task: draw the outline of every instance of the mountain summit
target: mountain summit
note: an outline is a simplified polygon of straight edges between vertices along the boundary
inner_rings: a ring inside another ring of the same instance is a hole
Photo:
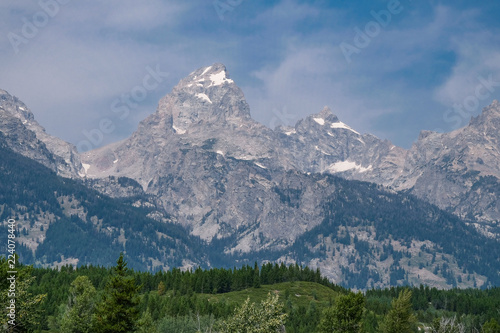
[[[172,92],[160,100],[158,108],[158,113],[172,118],[172,127],[176,133],[183,134],[189,131],[195,131],[204,130],[199,126],[229,127],[232,126],[239,126],[243,122],[251,120],[249,107],[245,100],[242,92],[230,78],[224,65],[220,64],[215,64],[210,66],[201,68],[191,74],[187,77],[181,80],[177,86],[173,88]]]
[[[170,164],[173,156],[180,153],[184,155],[189,150],[209,151],[223,156],[246,160],[269,158],[272,154],[273,132],[269,129],[251,118],[249,107],[240,88],[230,79],[224,64],[214,64],[196,70],[177,84],[170,93],[161,99],[156,111],[140,123],[136,132],[126,140],[82,154],[83,161],[88,166],[86,176],[96,178],[110,175],[125,176],[135,179],[146,189],[150,181],[165,170],[165,163]]]
[[[77,176],[83,169],[79,156],[75,146],[60,139],[46,133],[44,128],[36,121],[34,116],[30,109],[21,101],[4,90],[0,90],[0,131],[6,134],[7,143],[11,149],[44,165],[61,175],[67,177]]]
[[[400,190],[407,190],[419,197],[450,211],[463,218],[467,218],[488,223],[475,225],[487,233],[495,222],[500,220],[500,202],[498,198],[500,194],[500,104],[496,100],[490,105],[485,107],[480,115],[471,119],[469,125],[448,133],[422,132],[417,141],[408,152],[403,171],[393,184],[394,188]]]

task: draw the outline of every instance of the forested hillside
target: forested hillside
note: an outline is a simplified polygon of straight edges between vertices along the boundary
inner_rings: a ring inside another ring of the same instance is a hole
[[[158,222],[146,216],[155,208],[137,208],[132,206],[132,201],[126,202],[110,198],[86,187],[77,181],[57,176],[53,171],[27,158],[15,153],[4,145],[2,139],[4,134],[0,133],[0,220],[5,221],[9,218],[15,218],[19,232],[16,246],[22,262],[28,264],[51,265],[63,262],[75,264],[113,265],[115,252],[126,251],[127,259],[132,267],[143,270],[152,269],[156,266],[167,268],[183,266],[183,261],[200,263],[204,261],[201,249],[202,243],[197,237],[191,236],[181,226],[166,222]],[[142,198],[132,198],[129,200],[139,200]],[[6,230],[5,223],[1,230]]]
[[[500,288],[484,290],[470,289],[465,290],[455,289],[445,291],[422,286],[417,288],[398,288],[369,290],[363,294],[353,292],[331,283],[316,270],[296,265],[289,266],[274,264],[243,266],[238,268],[185,271],[177,269],[158,273],[138,272],[127,268],[127,262],[121,256],[113,268],[90,266],[77,267],[64,266],[59,270],[19,266],[19,300],[25,307],[25,316],[17,320],[23,332],[120,332],[109,328],[122,314],[128,317],[119,325],[128,325],[125,332],[207,332],[234,332],[233,328],[244,324],[247,329],[258,323],[272,327],[271,322],[275,321],[288,332],[331,332],[342,325],[338,318],[343,318],[353,327],[361,327],[366,332],[417,332],[419,328],[437,332],[459,332],[460,326],[467,332],[484,328],[483,332],[494,333],[500,329]],[[6,261],[3,257],[0,261],[2,295],[7,294]],[[400,331],[390,329],[398,317],[408,325],[408,330]],[[3,296],[0,300],[3,307],[7,299]]]

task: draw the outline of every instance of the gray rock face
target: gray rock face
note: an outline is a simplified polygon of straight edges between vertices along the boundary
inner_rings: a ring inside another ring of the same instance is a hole
[[[279,195],[272,190],[281,183],[292,181],[283,179],[283,171],[340,173],[351,178],[381,178],[402,169],[404,150],[370,135],[361,135],[343,123],[327,109],[300,122],[293,129],[281,128],[273,131],[253,120],[242,92],[229,77],[223,64],[216,64],[197,70],[179,82],[172,92],[160,100],[157,111],[140,123],[137,130],[129,139],[81,155],[89,178],[101,178],[109,176],[126,176],[139,182],[147,194],[153,194],[161,201],[165,210],[195,234],[208,241],[237,234],[239,241],[231,251],[249,251],[291,244],[295,238],[321,221],[320,194],[327,196],[330,189],[323,193],[318,184],[295,184],[294,191],[301,191],[303,204],[301,209],[279,203]]]
[[[446,134],[422,132],[418,140],[409,151],[369,134],[361,134],[342,122],[327,108],[300,121],[293,127],[279,127],[272,130],[253,120],[243,93],[230,78],[223,64],[215,64],[197,70],[181,81],[170,93],[160,100],[157,110],[139,124],[137,131],[125,140],[79,155],[73,146],[49,135],[38,125],[25,105],[5,92],[0,91],[0,131],[4,132],[12,149],[45,165],[65,176],[82,177],[86,185],[113,197],[132,197],[145,194],[151,202],[137,202],[133,205],[153,205],[159,209],[152,217],[160,221],[173,220],[210,243],[225,239],[229,240],[224,247],[227,253],[251,253],[255,251],[288,249],[297,239],[325,221],[325,209],[336,195],[341,199],[342,188],[338,188],[327,174],[334,174],[349,179],[368,181],[399,191],[406,191],[475,223],[479,229],[490,237],[496,237],[494,226],[500,219],[498,198],[500,194],[500,105],[496,101],[465,128]],[[353,266],[346,258],[355,254],[353,245],[334,243],[340,236],[358,237],[375,248],[390,246],[416,255],[423,244],[438,251],[439,246],[425,240],[411,243],[394,239],[379,240],[376,228],[369,224],[358,226],[354,222],[338,228],[338,237],[318,235],[308,245],[318,256],[305,263],[318,267],[335,281],[342,281],[342,269]],[[411,268],[407,266],[416,281],[438,281],[440,286],[452,286],[429,271],[426,278],[421,278],[425,272]],[[384,280],[389,281],[390,265],[386,259],[371,259],[372,268],[387,275]],[[357,193],[357,197],[368,205],[370,200]],[[293,262],[291,253],[280,259]]]
[[[223,156],[244,160],[250,160],[270,157],[273,153],[270,144],[272,134],[271,130],[253,120],[250,116],[249,109],[242,92],[228,76],[225,67],[219,63],[206,68],[201,68],[179,82],[170,94],[161,99],[156,112],[141,122],[136,132],[126,140],[83,154],[82,158],[87,167],[87,177],[101,177],[110,175],[125,176],[135,179],[146,189],[153,178],[165,171],[164,165],[170,163],[173,156],[178,152],[195,147],[208,151],[215,152]]]
[[[280,155],[284,155],[291,168],[300,170],[304,172],[336,174],[348,179],[366,180],[384,185],[390,185],[402,170],[406,153],[404,149],[395,146],[388,141],[383,141],[370,134],[361,134],[342,122],[326,106],[320,113],[312,115],[297,123],[294,128],[277,128],[281,151]]]
[[[500,163],[498,132],[500,118],[498,101],[488,108],[466,128],[447,134],[423,132],[415,145],[408,151],[369,134],[360,134],[342,122],[327,108],[300,121],[293,127],[278,127],[274,131],[253,120],[242,92],[230,78],[224,66],[219,63],[197,70],[179,82],[172,92],[161,99],[156,112],[141,122],[136,132],[128,139],[81,155],[88,178],[97,178],[126,176],[140,183],[146,193],[156,195],[166,210],[182,224],[206,240],[228,236],[242,228],[250,228],[236,248],[248,251],[263,246],[256,235],[262,232],[267,238],[287,243],[316,223],[311,209],[307,222],[299,222],[302,218],[274,203],[267,193],[278,181],[280,172],[291,170],[307,173],[331,173],[350,179],[369,181],[398,190],[410,191],[419,197],[463,217],[491,223],[499,220],[499,209],[495,191],[490,190],[493,178],[498,182]],[[276,222],[276,214],[287,217],[292,226],[286,236],[280,237],[265,226]]]
[[[500,105],[498,101],[494,101],[491,105],[485,108],[481,115],[471,119],[468,126],[449,133],[422,132],[418,140],[408,152],[403,172],[393,184],[395,189],[402,190],[408,190],[417,196],[457,215],[482,222],[487,222],[491,225],[500,222],[500,202],[498,198],[500,187]]]
[[[0,132],[3,132],[11,149],[44,165],[55,171],[60,175],[66,177],[78,177],[78,173],[83,171],[79,155],[75,146],[46,133],[44,128],[37,123],[32,113],[24,103],[4,90],[0,90]]]

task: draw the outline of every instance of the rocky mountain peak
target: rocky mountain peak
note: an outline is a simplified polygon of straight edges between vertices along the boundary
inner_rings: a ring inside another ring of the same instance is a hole
[[[308,116],[305,121],[299,121],[296,127],[300,128],[305,126],[309,128],[311,126],[315,127],[319,126],[323,129],[327,130],[329,133],[334,132],[338,130],[343,131],[346,133],[354,134],[358,136],[362,135],[349,126],[341,121],[339,119],[336,115],[334,115],[329,107],[325,106],[321,112]]]
[[[80,160],[75,146],[46,133],[45,129],[36,121],[33,114],[27,106],[16,97],[11,95],[6,91],[0,89],[0,132],[3,132],[7,137],[7,142],[14,151],[33,159],[41,163],[55,171],[60,175],[67,177],[77,177],[82,168]]]
[[[222,86],[226,84],[234,84],[233,80],[229,78],[229,75],[226,68],[223,64],[219,63],[214,64],[206,67],[202,67],[193,72],[188,76],[180,81],[176,88],[189,88],[193,86],[208,88],[213,87]]]
[[[213,127],[233,127],[247,121],[251,120],[249,107],[240,88],[232,80],[223,64],[217,63],[210,66],[200,68],[179,82],[172,92],[160,100],[158,108],[158,114],[163,115],[160,120],[170,126],[176,134],[184,134],[188,131],[200,131],[200,125],[204,126],[208,124]]]
[[[339,120],[337,116],[333,114],[333,113],[329,107],[328,106],[324,106],[321,112],[312,115],[313,118],[316,118],[323,119],[332,123],[339,122]]]
[[[481,114],[476,117],[472,117],[469,124],[469,127],[475,128],[481,131],[485,135],[498,137],[498,130],[500,130],[500,104],[498,100],[494,100],[491,104],[483,109]]]
[[[423,130],[419,133],[419,137],[418,139],[419,141],[423,140],[432,135],[437,134],[439,133],[433,131],[427,130]]]
[[[489,119],[493,119],[495,118],[500,119],[500,104],[498,100],[494,100],[490,105],[483,108],[482,112],[478,117],[478,118]]]
[[[25,104],[16,97],[9,94],[7,91],[0,89],[0,109],[19,119],[25,123],[26,121],[30,121],[34,120],[34,116],[32,112],[28,108]]]

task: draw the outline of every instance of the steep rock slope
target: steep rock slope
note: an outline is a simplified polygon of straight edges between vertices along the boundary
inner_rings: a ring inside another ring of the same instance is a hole
[[[370,134],[362,135],[338,119],[326,106],[320,113],[311,115],[305,119],[298,121],[294,128],[285,128],[281,127],[276,130],[279,136],[280,150],[280,156],[286,156],[283,163],[288,163],[291,168],[306,172],[313,172],[337,174],[345,178],[369,181],[384,185],[390,185],[401,172],[403,168],[406,151],[394,145],[387,140],[383,141]]]
[[[181,81],[168,95],[161,99],[156,112],[140,123],[138,130],[125,140],[80,155],[84,168],[61,167],[64,154],[40,140],[44,135],[29,129],[28,117],[19,112],[27,108],[15,99],[11,104],[17,106],[2,114],[6,144],[13,149],[63,174],[79,173],[86,185],[112,197],[125,198],[126,202],[147,211],[149,217],[161,223],[175,222],[185,227],[194,238],[199,237],[208,242],[206,264],[224,265],[248,261],[282,260],[318,266],[334,281],[350,286],[381,286],[405,282],[433,284],[440,287],[489,285],[498,283],[498,256],[486,248],[498,249],[497,233],[498,189],[498,102],[487,109],[466,128],[447,134],[424,132],[417,143],[408,151],[368,134],[361,134],[342,122],[327,108],[298,122],[295,126],[272,130],[253,120],[242,92],[230,78],[223,64],[216,64],[197,70]],[[344,181],[329,174],[349,179],[368,181],[414,194],[462,217],[458,219],[406,194],[390,193],[377,186],[355,181]],[[115,221],[120,227],[110,225],[110,235],[123,243],[122,222]],[[161,255],[146,257],[139,255],[138,262],[151,260],[149,267],[163,265]],[[143,237],[133,241],[137,247],[155,242]],[[19,149],[19,142],[29,142],[28,148]],[[489,237],[479,234],[468,224],[472,224]],[[54,220],[49,213],[43,218],[52,224]],[[36,245],[50,246],[42,238]],[[188,258],[178,251],[180,259]]]
[[[79,155],[75,146],[46,133],[44,128],[38,124],[29,108],[17,98],[5,91],[0,89],[0,132],[4,132],[9,147],[15,151],[23,155],[41,163],[65,177],[77,177],[83,170]]]
[[[157,221],[147,215],[155,216],[155,207],[151,204],[146,208],[133,207],[133,202],[149,200],[145,195],[138,195],[127,201],[112,199],[86,187],[77,180],[62,178],[45,166],[15,152],[9,148],[5,135],[0,133],[0,228],[7,234],[6,221],[11,218],[15,220],[17,229],[16,250],[24,264],[52,265],[75,264],[112,265],[121,251],[128,257],[131,266],[137,269],[167,269],[175,266],[188,268],[194,265],[204,265],[208,260],[204,251],[199,250],[203,243],[195,237],[188,235],[183,227],[164,221]]]
[[[500,223],[500,145],[500,105],[499,101],[494,101],[490,106],[486,107],[480,115],[472,119],[468,126],[449,133],[422,132],[418,140],[410,149],[406,159],[403,173],[397,178],[393,185],[396,190],[407,190],[419,197],[455,214],[479,222],[475,225],[487,234]]]
[[[274,172],[255,166],[253,162],[233,160],[216,178],[219,184],[209,184],[210,179],[202,179],[204,186],[216,186],[220,191],[221,199],[199,228],[216,228],[216,234],[208,244],[187,233],[185,229],[175,224],[154,204],[155,196],[144,195],[139,184],[128,178],[107,178],[106,183],[129,190],[130,198],[117,200],[100,195],[75,181],[59,177],[47,168],[10,150],[4,143],[4,137],[0,133],[0,152],[3,158],[0,162],[0,219],[15,218],[19,229],[18,248],[24,262],[51,265],[92,263],[111,265],[119,251],[124,251],[133,267],[140,269],[167,269],[171,267],[216,266],[230,267],[241,264],[274,260],[319,267],[331,280],[344,286],[361,288],[409,283],[424,283],[443,288],[499,285],[500,253],[496,241],[486,238],[457,218],[412,196],[386,192],[379,186],[370,183],[346,180],[326,174],[306,174],[296,171]],[[189,186],[179,179],[157,179],[169,185],[157,187],[166,191],[176,192]],[[238,225],[231,220],[241,207],[251,217],[257,216],[260,220]],[[217,223],[211,225],[210,218],[217,217]],[[229,200],[232,195],[241,200]]]
[[[253,120],[242,92],[229,77],[225,67],[219,63],[197,70],[181,81],[168,95],[161,99],[157,111],[140,123],[138,130],[126,140],[84,154],[80,157],[88,167],[86,177],[103,180],[107,176],[125,176],[136,180],[142,185],[146,193],[154,195],[160,200],[166,212],[197,235],[207,240],[233,235],[243,228],[249,229],[234,250],[250,251],[282,242],[289,244],[300,234],[318,224],[322,220],[317,205],[304,206],[301,211],[285,205],[275,204],[276,196],[272,189],[281,182],[283,170],[295,170],[302,172],[337,172],[362,179],[385,179],[402,169],[405,151],[371,135],[361,135],[343,123],[327,109],[300,122],[292,129],[280,128],[274,131]],[[300,190],[310,194],[309,201],[318,202],[319,194],[329,195],[314,189],[316,185],[309,184]],[[276,236],[283,230],[279,225],[285,221],[289,223],[285,238]],[[259,234],[264,235],[265,242],[260,240]]]

